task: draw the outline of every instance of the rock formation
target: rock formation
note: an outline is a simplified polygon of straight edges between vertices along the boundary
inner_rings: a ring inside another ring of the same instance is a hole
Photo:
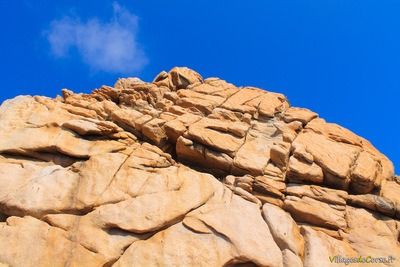
[[[89,94],[77,94],[64,88],[61,96],[54,99],[38,96],[20,96],[4,102],[0,108],[0,266],[302,266],[331,266],[333,257],[394,257],[398,260],[381,262],[373,266],[400,266],[400,179],[395,177],[392,163],[366,140],[338,125],[327,122],[308,109],[291,107],[285,96],[252,87],[239,87],[217,78],[204,79],[195,71],[185,68],[175,68],[168,72],[161,72],[150,84],[135,78],[119,79],[113,87],[103,86]]]

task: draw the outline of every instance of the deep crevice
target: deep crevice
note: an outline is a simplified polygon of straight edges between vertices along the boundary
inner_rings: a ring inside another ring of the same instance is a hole
[[[50,162],[63,167],[68,167],[77,162],[84,161],[90,157],[84,157],[78,158],[64,153],[55,147],[49,147],[47,148],[43,148],[35,150],[10,150],[1,152],[0,155],[1,155],[7,158],[11,158],[17,160],[24,160],[36,162]]]
[[[7,216],[7,215],[0,212],[0,222],[5,222],[9,216]]]

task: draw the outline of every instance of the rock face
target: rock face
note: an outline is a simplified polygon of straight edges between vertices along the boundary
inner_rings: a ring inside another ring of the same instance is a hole
[[[291,107],[283,95],[251,87],[238,87],[217,78],[204,79],[195,71],[185,68],[175,68],[168,72],[161,72],[150,84],[135,78],[119,79],[113,87],[104,86],[88,94],[77,94],[65,89],[58,98],[22,96],[4,102],[0,108],[0,266],[319,266],[331,266],[334,257],[381,257],[375,266],[400,266],[400,180],[394,176],[393,164],[366,140],[339,126],[325,121],[314,112],[301,108]],[[343,260],[333,266],[345,266]]]

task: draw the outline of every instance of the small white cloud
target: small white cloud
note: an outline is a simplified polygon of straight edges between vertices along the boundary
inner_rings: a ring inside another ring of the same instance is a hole
[[[94,70],[118,73],[130,73],[140,70],[148,61],[136,38],[138,27],[138,17],[127,10],[117,3],[113,3],[113,18],[109,21],[102,21],[96,17],[83,22],[80,18],[67,17],[52,21],[46,35],[49,42],[52,54],[58,58],[67,57],[70,53],[71,49],[76,49],[83,61],[87,64]]]

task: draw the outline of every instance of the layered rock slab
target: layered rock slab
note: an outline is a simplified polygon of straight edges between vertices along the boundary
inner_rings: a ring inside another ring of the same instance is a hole
[[[168,72],[162,72],[150,84],[135,78],[122,78],[113,87],[103,86],[88,94],[77,94],[65,89],[60,97],[54,98],[22,96],[2,103],[0,111],[0,266],[242,266],[329,266],[329,256],[336,254],[349,257],[371,255],[378,257],[399,255],[399,181],[394,176],[392,163],[367,141],[348,130],[320,119],[316,113],[304,108],[291,107],[283,95],[251,87],[239,87],[217,78],[206,78],[188,68],[175,68]]]

